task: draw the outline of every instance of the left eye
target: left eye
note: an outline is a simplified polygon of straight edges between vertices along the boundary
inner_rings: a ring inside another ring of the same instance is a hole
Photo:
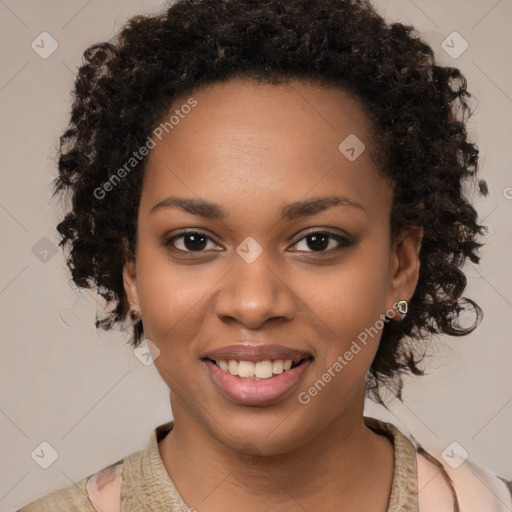
[[[305,252],[328,252],[332,250],[340,250],[346,247],[350,247],[354,242],[348,238],[328,232],[317,231],[308,234],[293,245],[298,245],[305,240],[306,246],[314,250],[310,251]],[[335,242],[338,244],[334,248],[330,246],[330,240]]]
[[[328,252],[332,250],[339,250],[351,246],[355,243],[350,239],[333,233],[318,231],[309,233],[292,246],[300,246],[301,243],[305,243],[310,250],[298,249],[307,252]],[[171,245],[177,249],[186,252],[202,252],[208,248],[208,241],[218,247],[209,236],[204,233],[197,231],[184,231],[166,241],[163,245],[167,246]],[[181,247],[177,246],[179,240]],[[213,249],[217,251],[223,249]],[[331,246],[334,241],[334,247]]]

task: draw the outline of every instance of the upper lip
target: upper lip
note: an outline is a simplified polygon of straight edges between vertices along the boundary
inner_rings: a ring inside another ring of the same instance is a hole
[[[237,344],[222,347],[208,352],[204,355],[203,359],[210,359],[216,361],[223,360],[227,361],[232,360],[257,362],[267,360],[292,360],[292,362],[297,363],[304,359],[311,359],[312,355],[304,351],[274,344]]]

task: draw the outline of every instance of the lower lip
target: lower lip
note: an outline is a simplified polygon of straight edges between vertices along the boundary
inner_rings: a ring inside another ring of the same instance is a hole
[[[234,402],[244,405],[266,405],[277,401],[285,397],[297,384],[304,373],[311,364],[311,359],[304,360],[297,366],[272,377],[267,379],[257,380],[243,379],[224,371],[213,362],[209,360],[204,360],[209,370],[211,378],[225,395]]]

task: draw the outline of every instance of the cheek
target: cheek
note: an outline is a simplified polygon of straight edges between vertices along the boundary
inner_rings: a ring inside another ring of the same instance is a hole
[[[332,268],[325,276],[318,276],[309,290],[303,289],[301,294],[308,298],[305,305],[315,314],[310,316],[323,329],[318,332],[318,338],[323,340],[316,345],[316,369],[310,380],[302,388],[304,399],[314,400],[318,407],[334,403],[342,404],[349,400],[349,395],[362,386],[367,372],[376,354],[384,325],[381,315],[385,314],[389,278],[389,274],[385,258],[374,257],[375,249],[359,252],[343,264]]]
[[[332,414],[333,417],[359,393],[364,392],[366,374],[376,354],[384,324],[381,316],[385,311],[386,286],[382,285],[386,269],[375,264],[369,266],[360,258],[358,262],[339,269],[327,278],[320,281],[309,294],[309,300],[307,304],[317,315],[310,315],[311,319],[319,317],[322,325],[326,327],[318,335],[320,342],[316,345],[315,370],[299,391],[298,399],[301,404],[309,404],[321,414]]]
[[[198,363],[201,344],[207,334],[212,314],[209,298],[212,291],[223,275],[222,269],[199,265],[179,265],[170,261],[163,249],[152,249],[146,246],[139,251],[138,270],[138,278],[137,282],[141,307],[143,312],[145,337],[155,344],[158,350],[158,355],[153,361],[164,382],[178,395],[202,392],[199,386],[205,369]]]
[[[144,276],[140,281],[140,299],[143,312],[145,337],[155,344],[159,352],[154,364],[162,378],[170,388],[179,394],[184,382],[187,388],[193,389],[196,377],[201,368],[198,364],[198,346],[201,322],[206,318],[205,304],[205,290],[209,289],[204,277],[189,278],[168,263],[162,265],[152,264],[147,267],[147,272],[140,272]]]
[[[174,327],[189,320],[194,314],[196,307],[200,307],[210,286],[211,272],[199,266],[191,265],[179,265],[171,262],[162,249],[146,249],[140,251],[138,265],[138,278],[137,282],[140,300],[145,322],[155,338],[164,341],[166,337]]]
[[[388,270],[384,263],[384,258],[367,257],[361,252],[339,266],[334,266],[312,279],[301,276],[297,279],[296,286],[303,291],[298,294],[304,298],[304,303],[330,331],[332,335],[344,338],[356,336],[362,330],[375,324],[381,313],[385,313],[389,279]]]

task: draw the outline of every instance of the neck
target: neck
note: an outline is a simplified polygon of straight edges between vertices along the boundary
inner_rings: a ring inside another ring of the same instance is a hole
[[[214,512],[242,508],[247,511],[274,510],[284,511],[293,510],[337,509],[342,501],[345,510],[359,510],[386,511],[391,489],[393,469],[393,446],[388,439],[365,426],[363,420],[364,396],[361,405],[345,412],[304,443],[283,453],[262,456],[256,446],[245,445],[242,450],[235,450],[220,442],[184,411],[177,402],[172,405],[174,416],[174,428],[160,443],[159,448],[166,470],[185,502],[199,512],[206,510]],[[371,484],[372,496],[368,496],[368,489]]]

